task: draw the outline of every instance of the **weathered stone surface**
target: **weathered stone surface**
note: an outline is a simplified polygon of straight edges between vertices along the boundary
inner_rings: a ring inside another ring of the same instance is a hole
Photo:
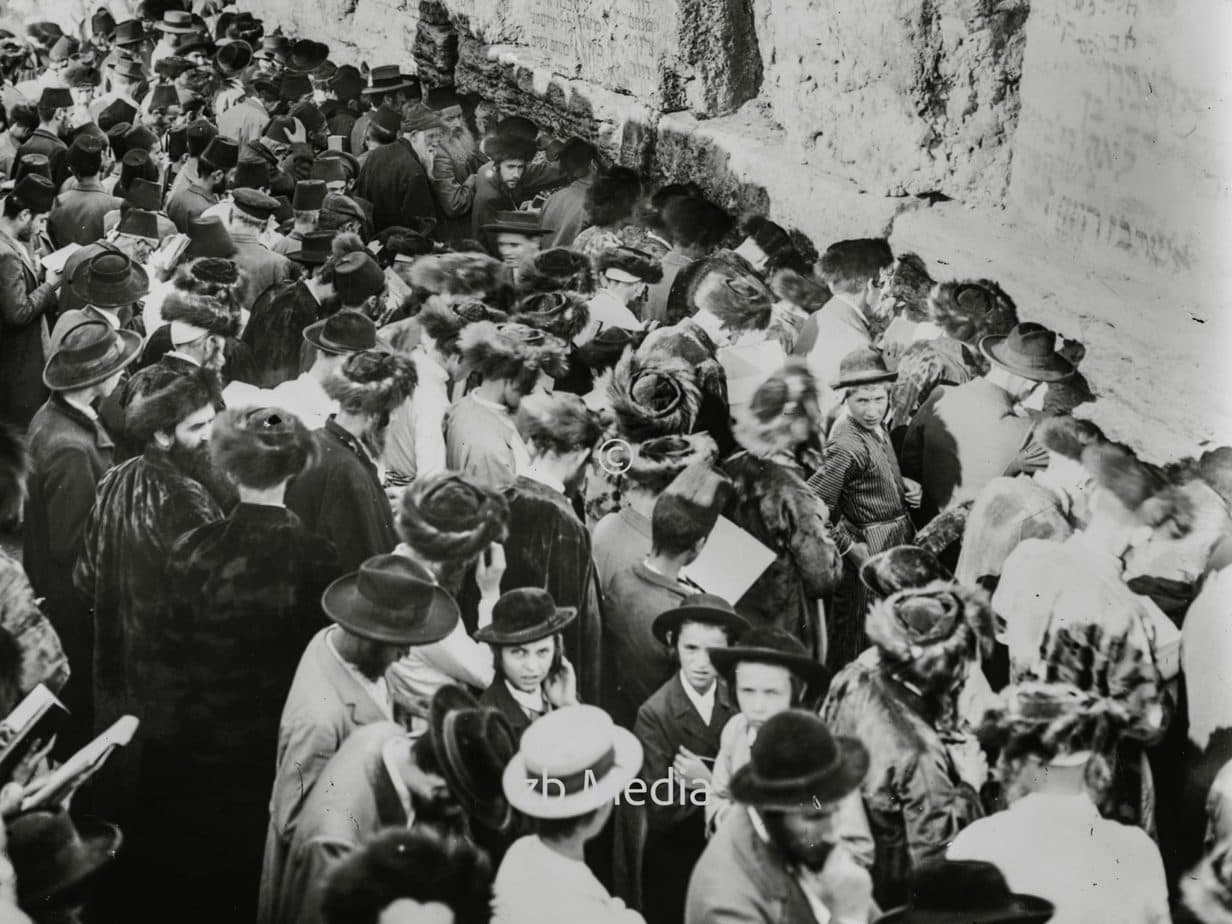
[[[850,178],[869,193],[884,195],[939,193],[968,202],[1000,203],[1009,183],[1009,140],[1014,132],[1018,108],[1016,88],[1021,68],[1028,0],[887,0],[873,5],[855,0],[765,0],[756,5],[757,32],[765,69],[763,94],[792,144],[806,151],[830,172]]]
[[[238,8],[248,10],[265,19],[269,29],[279,25],[289,34],[317,37],[331,45],[331,58],[338,63],[368,62],[372,66],[397,64],[413,72],[414,49],[418,23],[419,0],[238,0]]]
[[[419,77],[424,84],[434,87],[453,85],[454,80],[454,71],[458,58],[458,35],[449,24],[442,25],[428,22],[421,18],[417,30],[414,46],[414,56]]]
[[[1011,202],[1021,218],[1072,244],[1083,257],[1114,254],[1144,270],[1195,288],[1227,287],[1230,276],[1226,258],[1232,115],[1226,93],[1232,78],[1226,44],[1232,29],[1232,7],[1220,0],[1099,0],[1035,0],[1027,30],[1028,47],[1021,93],[1023,105],[1015,152]]]

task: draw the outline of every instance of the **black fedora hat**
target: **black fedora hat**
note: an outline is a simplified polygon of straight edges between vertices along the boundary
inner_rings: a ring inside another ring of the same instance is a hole
[[[352,309],[342,309],[332,315],[305,328],[303,334],[304,339],[311,345],[327,353],[335,355],[352,353],[376,348],[378,344],[375,324],[362,312]]]
[[[515,211],[503,211],[497,213],[496,220],[482,226],[481,230],[485,232],[512,232],[532,236],[540,236],[553,233],[555,229],[540,227],[540,217],[537,212]]]
[[[953,576],[932,552],[914,545],[901,545],[869,557],[861,568],[859,575],[861,581],[871,592],[880,597],[886,597],[904,589],[924,587],[936,581],[953,581]]]
[[[290,252],[285,255],[290,259],[299,263],[311,265],[322,265],[330,258],[332,243],[338,232],[328,231],[314,231],[306,233],[303,237],[300,250]]]
[[[118,23],[111,36],[111,40],[114,45],[121,46],[138,44],[154,37],[146,32],[141,21],[137,19],[130,19]]]
[[[518,750],[517,738],[505,717],[496,710],[482,707],[468,692],[455,685],[444,685],[432,697],[429,719],[429,733],[443,774],[452,793],[469,817],[495,832],[505,832],[511,827],[514,815],[503,792],[502,779],[504,769]]]
[[[115,826],[99,819],[86,817],[76,824],[66,811],[49,811],[38,810],[24,813],[8,821],[8,853],[16,874],[18,905],[25,909],[54,909],[73,896],[79,896],[81,888],[97,873],[114,859],[122,841],[120,830]]]
[[[381,554],[365,560],[357,571],[337,579],[327,587],[322,596],[322,608],[329,618],[353,634],[369,640],[394,645],[426,645],[444,639],[458,623],[459,613],[457,604],[425,567],[403,555]]]
[[[942,860],[922,865],[911,876],[909,904],[889,911],[877,918],[874,924],[1043,924],[1053,917],[1056,908],[1051,902],[1036,896],[1012,893],[1003,874],[994,864],[980,861]]]
[[[791,709],[772,716],[762,727],[752,745],[749,761],[734,774],[730,782],[730,793],[734,801],[761,809],[788,811],[812,809],[820,803],[835,803],[856,790],[868,772],[869,754],[859,739],[832,735],[818,714],[801,709]]]
[[[516,588],[503,594],[494,606],[491,623],[475,632],[474,638],[478,641],[501,645],[520,645],[534,642],[556,634],[572,623],[578,613],[575,607],[558,607],[550,594],[542,588]]]
[[[324,64],[329,54],[329,49],[328,45],[307,39],[299,39],[292,46],[287,61],[288,69],[306,73],[314,70]]]
[[[837,390],[873,384],[886,383],[897,380],[897,373],[888,369],[881,351],[871,348],[860,348],[844,356],[840,363],[838,379],[831,386]]]
[[[360,92],[366,95],[391,92],[401,89],[415,89],[419,84],[417,78],[412,75],[406,75],[402,74],[398,65],[377,66],[371,70],[369,77],[369,85]]]
[[[134,332],[114,329],[106,320],[89,319],[81,322],[68,329],[44,367],[43,382],[52,391],[63,391],[83,388],[101,382],[127,366],[138,356],[142,343],[141,337]]]
[[[713,594],[699,593],[684,598],[679,605],[658,615],[652,623],[652,632],[659,641],[666,645],[670,645],[669,633],[673,635],[677,634],[682,623],[690,621],[719,626],[727,630],[730,638],[736,638],[749,629],[749,623],[723,598]]]
[[[73,293],[86,303],[101,308],[116,308],[135,303],[149,293],[149,281],[147,272],[127,255],[116,250],[99,254],[81,265],[74,273],[70,283]]]
[[[802,643],[782,629],[770,626],[759,626],[744,634],[739,645],[723,648],[708,649],[712,663],[719,672],[730,678],[739,662],[750,662],[779,665],[787,669],[805,683],[805,690],[802,698],[803,702],[811,702],[820,698],[828,683],[829,674],[824,666],[809,656]]]
[[[1031,381],[1042,382],[1058,381],[1072,375],[1075,370],[1074,365],[1056,350],[1056,333],[1033,321],[1018,324],[1006,335],[988,335],[979,341],[980,350],[993,364],[1006,371]]]

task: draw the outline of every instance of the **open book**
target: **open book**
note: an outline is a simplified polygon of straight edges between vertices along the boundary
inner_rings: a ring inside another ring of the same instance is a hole
[[[47,745],[62,726],[69,713],[63,703],[44,685],[39,684],[24,698],[0,724],[0,784],[8,782],[15,770],[28,755]]]
[[[28,787],[21,808],[25,811],[61,804],[97,772],[104,764],[114,748],[129,744],[140,723],[136,717],[130,715],[119,718],[112,726],[75,754],[60,767],[41,780],[36,781]]]

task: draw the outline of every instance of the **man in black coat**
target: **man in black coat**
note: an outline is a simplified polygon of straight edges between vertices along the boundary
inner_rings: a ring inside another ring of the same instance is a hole
[[[384,105],[372,113],[368,130],[369,150],[362,164],[356,185],[356,194],[373,203],[373,225],[378,232],[395,225],[406,225],[410,218],[439,220],[436,204],[427,173],[406,139],[402,138],[403,120],[399,112]]]

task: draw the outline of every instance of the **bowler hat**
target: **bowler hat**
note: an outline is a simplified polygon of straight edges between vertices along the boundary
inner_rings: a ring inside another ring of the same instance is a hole
[[[245,41],[237,39],[222,43],[217,49],[214,56],[214,63],[217,70],[226,75],[238,74],[251,64],[253,56],[253,48]]]
[[[127,366],[138,356],[142,344],[141,337],[134,332],[115,329],[105,320],[91,319],[80,322],[67,330],[61,339],[58,347],[46,363],[43,374],[43,383],[54,392],[83,388],[101,382]]]
[[[229,170],[238,163],[238,143],[233,139],[226,136],[220,135],[213,137],[201,156],[214,169]]]
[[[361,312],[350,309],[342,309],[324,319],[306,327],[303,332],[304,339],[312,346],[328,354],[338,355],[370,350],[377,346],[376,328],[374,322]]]
[[[735,772],[730,781],[729,790],[734,801],[763,810],[796,811],[812,809],[821,804],[838,802],[858,788],[868,772],[869,754],[859,739],[832,735],[819,715],[802,709],[789,709],[774,716],[765,722],[753,742],[749,761]]]
[[[920,866],[911,876],[909,904],[889,911],[875,919],[875,924],[1043,924],[1051,919],[1055,911],[1054,905],[1042,897],[1012,893],[1002,872],[992,863],[970,860],[936,860]]]
[[[329,45],[306,39],[296,40],[291,48],[287,61],[288,69],[304,73],[314,70],[326,61],[329,53]]]
[[[429,719],[429,732],[439,764],[451,791],[468,816],[492,831],[501,832],[509,828],[513,820],[512,810],[502,791],[503,770],[518,751],[517,737],[505,717],[497,710],[483,707],[461,687],[450,684],[439,688],[432,698]]]
[[[95,874],[114,859],[122,841],[121,831],[115,826],[96,818],[84,818],[76,825],[66,810],[52,811],[36,810],[21,814],[8,821],[8,852],[17,880],[17,901],[22,908],[56,909],[71,890],[75,893]]]
[[[125,254],[114,251],[101,253],[80,265],[74,273],[70,283],[73,293],[87,304],[102,308],[117,308],[134,303],[149,293],[149,280],[146,271]]]
[[[369,640],[394,645],[427,645],[440,640],[449,634],[458,623],[459,611],[456,603],[427,568],[405,556],[396,554],[380,554],[364,561],[357,571],[339,578],[328,586],[322,596],[321,607],[329,618],[353,634]]]
[[[574,607],[558,607],[552,597],[545,589],[524,587],[508,591],[501,596],[493,607],[491,624],[475,631],[474,637],[477,641],[500,645],[519,645],[533,642],[557,634],[574,621],[578,610]]]
[[[152,212],[158,212],[161,208],[161,200],[160,187],[158,183],[138,177],[130,181],[125,192],[124,198],[131,208]]]
[[[746,662],[778,665],[787,669],[806,685],[802,701],[811,702],[820,698],[828,681],[828,672],[824,666],[808,655],[803,645],[794,637],[782,629],[770,626],[758,626],[747,632],[738,645],[722,648],[709,649],[711,661],[719,672],[730,677],[739,663]]]
[[[73,100],[70,90],[66,87],[45,87],[38,100],[38,108],[43,109],[64,109],[73,107]]]
[[[358,98],[363,91],[364,87],[363,79],[357,69],[350,65],[341,65],[329,81],[329,86],[340,101],[346,101]]]
[[[897,373],[888,369],[881,351],[871,348],[857,348],[841,359],[838,379],[831,385],[836,390],[874,384],[890,382],[897,379]]]
[[[903,589],[924,587],[936,581],[950,581],[954,578],[935,556],[926,549],[911,545],[902,545],[881,552],[868,558],[860,569],[859,576],[862,583],[877,597],[886,597]]]
[[[715,594],[699,593],[685,597],[678,606],[659,614],[652,624],[652,632],[659,641],[666,645],[672,644],[672,637],[677,636],[681,625],[688,621],[715,625],[727,630],[730,638],[736,638],[749,629],[749,622],[736,612],[730,603]]]
[[[188,34],[198,32],[198,26],[194,23],[191,13],[180,10],[166,10],[161,21],[154,23],[153,28],[164,33],[181,34]]]
[[[326,185],[323,181],[311,180],[297,182],[292,201],[292,207],[297,211],[317,211],[322,207],[326,193]]]
[[[330,258],[332,243],[338,232],[330,230],[310,231],[303,236],[300,249],[286,254],[289,259],[299,263],[311,265],[322,265]]]
[[[540,236],[553,233],[555,229],[540,227],[540,217],[538,213],[521,211],[503,211],[497,213],[496,220],[482,226],[481,230],[485,232],[513,232],[529,236]]]
[[[234,256],[237,250],[226,227],[218,215],[190,219],[187,231],[190,242],[185,252],[185,259],[193,259],[201,257],[210,257],[228,259]]]
[[[1031,322],[1018,323],[1007,335],[990,335],[980,339],[979,348],[993,364],[1019,377],[1038,382],[1049,382],[1061,380],[1073,374],[1075,367],[1056,350],[1056,334],[1039,324]]]
[[[133,208],[130,208],[120,221],[117,227],[117,233],[158,241],[162,236],[158,227],[156,212]]]
[[[369,85],[360,92],[366,95],[391,92],[401,89],[413,89],[418,86],[418,81],[413,75],[403,75],[398,65],[387,65],[373,68],[369,76]]]
[[[36,215],[50,212],[55,200],[56,193],[54,184],[45,176],[35,173],[28,173],[18,181],[10,195]]]

